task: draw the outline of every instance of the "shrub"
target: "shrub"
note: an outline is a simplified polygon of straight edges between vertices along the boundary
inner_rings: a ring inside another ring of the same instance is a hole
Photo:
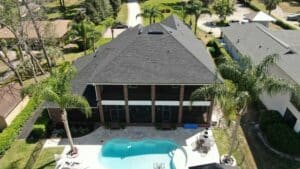
[[[278,19],[277,19],[275,23],[277,25],[283,28],[283,29],[294,30],[296,29],[292,26]]]
[[[264,133],[270,145],[274,148],[282,152],[298,156],[300,155],[300,134],[298,134],[284,122],[283,117],[276,111],[268,111],[266,110],[261,112],[259,120],[260,127],[261,129]]]
[[[269,143],[271,144],[271,146],[280,151],[286,153],[293,155],[299,156],[300,154],[300,134],[298,134],[291,129],[287,124],[283,123],[275,123],[271,124],[266,127],[266,131],[265,133]]]
[[[50,119],[48,115],[47,111],[43,111],[42,114],[37,120],[33,126],[32,133],[31,131],[30,137],[34,137],[32,138],[37,139],[44,138],[48,133],[49,129]]]
[[[283,121],[283,120],[279,112],[275,111],[272,111],[264,110],[260,112],[259,122],[261,130],[266,131],[267,126],[270,125],[277,123],[282,123]]]
[[[232,58],[231,57],[226,50],[220,43],[217,39],[214,39],[210,41],[207,44],[208,48],[209,46],[209,51],[214,59],[216,64],[218,65],[227,61],[232,61]]]
[[[30,117],[34,111],[41,102],[41,100],[37,99],[31,98],[27,105],[13,121],[10,126],[9,126],[2,131],[2,133],[0,133],[0,155],[3,155],[7,149],[9,149],[14,140],[16,139],[22,127],[25,123]]]

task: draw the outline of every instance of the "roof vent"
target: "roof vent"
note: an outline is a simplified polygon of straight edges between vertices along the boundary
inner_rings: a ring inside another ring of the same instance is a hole
[[[289,50],[289,51],[285,53],[285,55],[288,54],[295,54],[297,53],[293,50]]]
[[[149,29],[148,34],[157,35],[165,34],[162,32],[164,31],[160,31],[158,30],[159,31],[150,30]]]

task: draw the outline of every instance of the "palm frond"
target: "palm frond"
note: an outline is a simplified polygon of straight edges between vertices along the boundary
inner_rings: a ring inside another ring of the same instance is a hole
[[[274,55],[269,55],[264,58],[261,63],[256,66],[257,73],[257,77],[258,76],[263,78],[266,77],[267,71],[269,66],[274,64],[279,60],[280,56],[277,54],[272,54]]]
[[[60,107],[61,105],[61,100],[58,94],[54,91],[53,90],[53,89],[49,87],[45,87],[44,89],[39,92],[41,92],[40,94],[43,99],[50,102],[59,104]]]
[[[63,94],[65,95],[61,96],[61,101],[64,106],[64,108],[78,108],[85,113],[86,117],[90,117],[92,112],[90,107],[89,104],[86,99],[81,96],[69,94]]]
[[[265,76],[264,83],[264,88],[267,93],[271,95],[273,95],[280,92],[295,92],[296,90],[296,89],[295,85],[292,84],[283,79],[280,79],[270,76],[266,77]]]
[[[219,65],[218,69],[221,74],[222,74],[223,78],[228,79],[234,82],[237,82],[240,78],[242,75],[242,74],[239,69],[239,67],[236,63],[232,62],[233,63],[229,63],[225,62],[227,63],[223,63]]]

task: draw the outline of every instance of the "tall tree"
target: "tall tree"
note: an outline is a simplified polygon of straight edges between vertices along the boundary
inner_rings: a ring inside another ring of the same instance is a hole
[[[159,7],[155,5],[156,6],[149,6],[151,5],[144,7],[143,12],[137,15],[136,17],[140,17],[141,16],[147,18],[149,18],[149,23],[151,24],[156,22],[156,18],[158,18],[162,19],[164,17],[162,13],[159,9]]]
[[[113,12],[113,10],[109,0],[86,0],[85,3],[86,10],[86,14],[91,20],[93,22],[96,24],[100,24],[104,19],[110,16],[112,16]]]
[[[213,9],[220,18],[222,22],[226,22],[226,17],[230,15],[232,15],[235,10],[235,4],[236,4],[235,0],[215,0],[214,4],[213,5]]]
[[[113,11],[113,17],[116,18],[121,6],[122,2],[121,0],[110,0],[110,3],[112,7]]]
[[[195,35],[197,34],[198,20],[200,18],[201,14],[207,13],[209,14],[211,13],[208,7],[205,7],[203,3],[201,2],[203,1],[197,0],[193,0],[189,1],[186,7],[188,12],[193,15],[195,19],[194,27],[194,31]]]
[[[95,41],[100,38],[101,35],[102,34],[95,29],[95,25],[91,22],[86,20],[80,21],[82,22],[72,24],[71,29],[68,33],[67,36],[69,40],[69,41],[73,41],[77,44],[80,49],[85,51],[86,53],[86,50],[93,46]]]
[[[271,13],[271,11],[275,9],[276,9],[277,5],[281,2],[283,1],[281,0],[265,0],[263,1],[265,6],[269,13],[270,15]]]
[[[59,106],[61,113],[61,117],[69,143],[71,147],[71,154],[77,153],[77,150],[74,144],[69,126],[68,122],[67,113],[67,108],[75,108],[73,107],[79,108],[88,118],[91,114],[91,110],[89,104],[86,99],[81,96],[77,95],[73,95],[71,92],[71,86],[70,82],[73,78],[76,72],[74,67],[73,67],[68,63],[66,63],[60,67],[52,72],[49,82],[46,86],[42,83],[35,88],[35,93],[42,97],[45,100],[56,104]]]
[[[106,19],[105,20],[103,23],[106,27],[110,28],[111,31],[112,39],[114,39],[114,28],[119,22],[113,18],[111,17],[110,17]]]
[[[2,47],[0,48],[2,52],[0,54],[0,61],[2,61],[10,70],[14,72],[15,76],[17,79],[20,85],[23,86],[23,82],[20,74],[17,68],[17,66],[15,66],[15,65],[11,60],[8,55],[7,44],[5,40],[2,40],[0,46]]]
[[[65,2],[64,0],[58,0],[60,5],[61,10],[64,11],[66,9]]]
[[[229,81],[224,84],[216,84],[210,85],[200,88],[193,92],[191,96],[191,100],[194,100],[200,97],[205,97],[211,100],[215,99],[220,105],[225,114],[234,114],[236,123],[236,124],[232,132],[232,143],[228,153],[228,158],[231,158],[232,153],[236,143],[237,137],[237,133],[241,118],[247,108],[248,104],[253,101],[258,100],[260,95],[264,92],[266,92],[271,95],[284,91],[288,92],[295,91],[295,86],[291,85],[285,81],[281,79],[276,78],[268,74],[267,70],[271,65],[275,64],[276,60],[278,59],[278,55],[271,55],[266,57],[262,62],[255,66],[248,57],[241,57],[238,61],[228,62],[221,63],[218,68],[223,77]]]
[[[51,60],[47,53],[45,45],[41,35],[41,30],[40,32],[39,27],[34,16],[33,12],[32,12],[30,7],[28,5],[28,1],[26,0],[22,0],[22,1],[28,12],[29,16],[34,28],[35,32],[36,33],[39,44],[41,45],[42,51],[47,62],[49,68],[53,67],[52,66]]]

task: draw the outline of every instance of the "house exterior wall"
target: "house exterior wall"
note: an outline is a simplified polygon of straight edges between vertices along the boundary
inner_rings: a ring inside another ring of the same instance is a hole
[[[29,102],[29,98],[27,95],[8,115],[7,117],[0,117],[0,131],[11,124],[11,123],[15,118],[25,107],[28,103]]]
[[[288,108],[297,119],[297,121],[294,127],[295,132],[300,132],[300,113],[291,102],[291,94],[289,93],[281,93],[270,96],[265,91],[260,97],[260,99],[267,108],[267,109],[271,110],[275,110],[279,112],[283,117],[285,113]],[[272,76],[283,79],[289,82],[294,83],[295,83],[283,70],[276,65],[272,65],[274,66],[269,67],[269,71]],[[223,38],[225,45],[226,50],[230,53],[232,57],[236,59],[237,58],[239,57],[239,53],[238,51],[229,39],[223,33]]]

